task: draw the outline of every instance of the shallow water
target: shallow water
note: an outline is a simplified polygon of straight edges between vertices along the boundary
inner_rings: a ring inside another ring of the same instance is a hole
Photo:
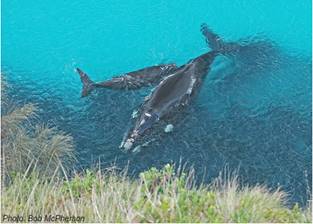
[[[169,162],[187,162],[195,167],[199,178],[209,182],[226,166],[232,170],[237,169],[243,182],[251,184],[260,183],[273,187],[280,186],[290,193],[290,200],[305,203],[311,184],[311,48],[311,1],[268,1],[209,1],[205,0],[191,1],[65,1],[57,0],[52,2],[4,0],[2,4],[2,67],[11,85],[10,91],[16,103],[35,102],[41,107],[40,119],[72,134],[75,140],[80,167],[86,167],[100,160],[103,167],[115,164],[122,167],[128,164],[131,172],[135,173],[153,166],[160,167]],[[159,128],[147,137],[157,139],[137,154],[121,152],[118,147],[125,132],[131,124],[130,118],[133,110],[137,108],[151,89],[145,88],[139,91],[123,92],[100,89],[86,98],[80,99],[81,83],[73,68],[79,66],[89,74],[93,80],[100,81],[121,73],[160,63],[171,62],[181,64],[209,50],[199,30],[204,21],[224,39],[233,41],[249,37],[264,37],[274,43],[274,48],[264,49],[256,58],[256,51],[234,61],[226,57],[219,56],[215,61],[210,72],[192,105],[176,118],[173,132],[166,134]]]

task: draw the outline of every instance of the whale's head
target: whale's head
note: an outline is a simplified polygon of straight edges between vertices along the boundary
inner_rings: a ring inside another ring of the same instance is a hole
[[[139,138],[143,136],[147,130],[151,128],[155,122],[159,120],[159,118],[156,113],[143,112],[139,118],[136,122],[135,127],[128,132],[125,136],[120,146],[124,151],[128,151],[130,150],[136,145]]]

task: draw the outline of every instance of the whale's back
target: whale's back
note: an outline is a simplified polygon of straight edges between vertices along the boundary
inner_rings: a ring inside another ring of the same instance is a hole
[[[148,104],[148,107],[155,111],[161,115],[163,111],[167,110],[170,107],[174,105],[179,104],[185,95],[188,94],[188,90],[193,82],[193,65],[188,65],[170,76],[164,79],[152,94],[151,99]]]

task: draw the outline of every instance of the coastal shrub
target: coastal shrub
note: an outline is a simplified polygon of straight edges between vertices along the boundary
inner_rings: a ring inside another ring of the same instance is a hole
[[[48,214],[53,215],[61,215],[67,217],[84,217],[85,222],[197,222],[236,222],[240,223],[255,222],[274,222],[307,223],[311,222],[311,204],[306,208],[301,208],[296,204],[291,208],[286,206],[286,194],[279,190],[269,191],[264,186],[246,187],[239,187],[236,177],[226,180],[220,177],[210,185],[195,186],[192,179],[188,180],[189,172],[174,172],[174,166],[167,165],[162,169],[158,170],[154,168],[140,174],[140,179],[130,179],[125,173],[96,171],[90,170],[83,172],[70,179],[56,178],[52,181],[42,178],[34,172],[30,176],[17,175],[13,178],[12,183],[2,191],[2,214],[21,215],[26,218],[33,213],[43,217]]]

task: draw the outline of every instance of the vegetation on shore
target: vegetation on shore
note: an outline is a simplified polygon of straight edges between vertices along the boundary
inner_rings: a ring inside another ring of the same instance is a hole
[[[30,103],[22,106],[16,106],[13,101],[12,103],[4,90],[7,88],[6,83],[1,75],[1,166],[2,176],[5,182],[10,181],[11,174],[18,173],[28,173],[35,171],[44,176],[58,175],[70,167],[75,161],[73,138],[69,135],[60,130],[55,127],[50,127],[43,124],[38,124],[36,113],[37,109],[36,105]]]
[[[44,125],[36,125],[36,107],[30,103],[20,107],[9,105],[5,94],[2,90],[2,124],[1,133],[2,149],[1,153],[2,187],[1,198],[2,214],[25,217],[24,222],[28,221],[29,215],[40,217],[47,215],[79,216],[84,218],[84,222],[227,222],[290,222],[298,223],[311,222],[311,203],[304,209],[295,204],[292,208],[286,206],[287,195],[280,190],[272,191],[263,186],[250,187],[246,186],[240,186],[236,178],[218,178],[209,185],[195,185],[193,176],[194,172],[181,169],[175,170],[173,165],[166,165],[160,170],[153,168],[140,174],[138,179],[132,179],[127,176],[127,171],[118,172],[114,169],[100,170],[87,170],[68,177],[67,172],[75,161],[73,138],[54,127],[48,127]],[[53,220],[58,222],[63,220]]]
[[[27,177],[17,174],[10,185],[6,187],[2,193],[2,213],[27,217],[35,214],[43,217],[48,214],[61,214],[65,216],[83,216],[86,222],[206,222],[279,222],[298,223],[311,222],[311,215],[310,208],[303,210],[296,205],[292,208],[287,208],[284,204],[286,195],[279,191],[270,192],[263,186],[240,188],[235,178],[225,182],[220,179],[209,186],[203,186],[197,187],[193,185],[192,176],[185,173],[175,174],[173,166],[167,165],[161,171],[153,168],[148,171],[141,173],[139,180],[131,180],[126,176],[113,171],[99,172],[86,171],[82,174],[78,174],[69,181],[60,179],[44,180],[34,173]]]

